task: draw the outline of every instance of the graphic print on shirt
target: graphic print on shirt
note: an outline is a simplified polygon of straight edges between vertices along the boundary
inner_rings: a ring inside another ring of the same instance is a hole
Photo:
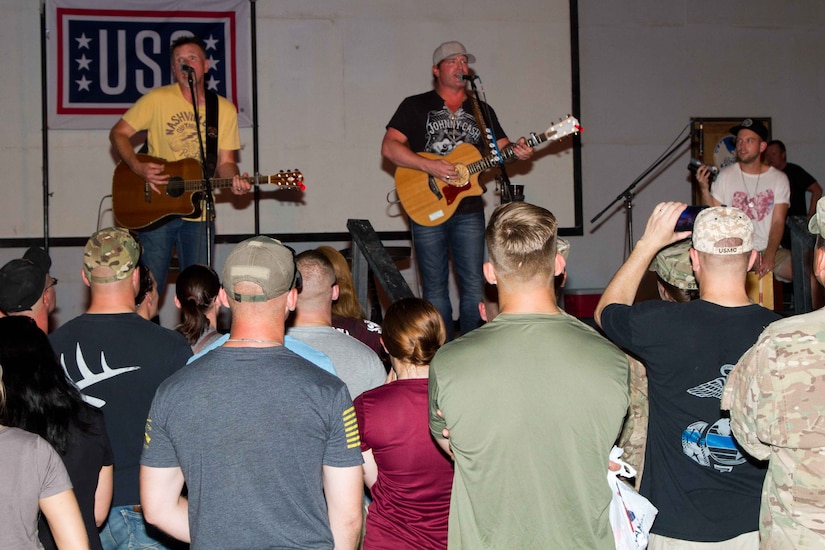
[[[480,131],[472,114],[466,112],[460,107],[455,113],[451,113],[445,105],[441,110],[431,111],[427,113],[425,152],[441,155],[447,155],[454,150],[456,146],[462,143],[476,144],[480,142]]]
[[[195,128],[194,111],[183,111],[175,114],[170,117],[165,126],[165,135],[170,148],[181,158],[192,158],[196,159],[200,158],[199,144]],[[205,127],[205,113],[200,111],[201,132],[202,134]]]
[[[67,366],[64,353],[60,353],[60,363],[67,377],[72,380],[81,392],[83,400],[95,407],[101,408],[106,404],[105,400],[83,393],[82,390],[95,384],[126,373],[141,369],[137,366],[126,366],[118,368],[113,368],[109,366],[105,355],[105,352],[101,351],[100,358],[101,372],[95,373],[90,369],[84,357],[79,342],[76,347],[76,363],[80,378],[76,379],[70,375]]]
[[[746,459],[741,453],[731,433],[729,418],[720,418],[711,425],[704,421],[697,421],[690,424],[682,433],[682,448],[684,454],[702,466],[711,467],[720,472],[731,472],[734,466],[744,463]],[[699,398],[710,398],[720,402],[725,382],[734,365],[727,364],[720,368],[721,376],[687,390],[690,395]]]
[[[761,192],[757,193],[755,199],[751,199],[744,191],[738,191],[734,192],[731,203],[731,206],[742,210],[751,219],[755,221],[762,221],[767,215],[771,214],[774,203],[774,194],[772,188]]]

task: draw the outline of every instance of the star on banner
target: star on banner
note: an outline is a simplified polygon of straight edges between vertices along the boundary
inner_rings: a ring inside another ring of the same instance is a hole
[[[78,49],[84,49],[82,48],[90,49],[89,43],[90,43],[92,39],[85,36],[85,32],[79,38],[75,38],[75,39],[78,43]]]
[[[211,55],[208,60],[209,62],[209,71],[213,71],[214,70],[217,74],[218,72],[218,67],[217,69],[218,64],[222,61],[219,59],[214,59]]]
[[[78,63],[78,70],[90,70],[90,64],[92,61],[92,59],[87,59],[85,55],[85,54],[79,59],[74,60]]]
[[[210,76],[210,78],[206,81],[207,85],[207,89],[210,90],[217,92],[218,90],[218,85],[221,81],[214,78],[214,76]]]
[[[220,39],[213,38],[213,35],[210,34],[209,38],[205,40],[204,39],[205,48],[207,51],[211,49],[217,50],[217,44],[219,40]]]
[[[89,85],[90,87],[90,85],[93,81],[86,79],[86,75],[83,75],[81,79],[75,81],[78,85],[78,91],[84,90],[89,91],[90,91]]]

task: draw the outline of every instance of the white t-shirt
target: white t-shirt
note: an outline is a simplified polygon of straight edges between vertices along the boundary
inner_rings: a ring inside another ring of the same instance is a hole
[[[790,204],[790,188],[787,176],[781,171],[771,167],[766,172],[756,175],[743,173],[738,162],[721,171],[716,181],[712,184],[711,191],[712,196],[722,204],[740,209],[745,212],[754,224],[754,248],[761,251],[767,247],[774,204]]]

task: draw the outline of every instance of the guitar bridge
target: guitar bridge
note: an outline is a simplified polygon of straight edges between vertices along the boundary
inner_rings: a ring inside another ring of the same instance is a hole
[[[428,178],[428,182],[430,190],[435,196],[440,201],[443,197],[443,196],[434,178],[431,174]]]
[[[144,182],[144,200],[147,204],[152,202],[151,197],[151,189],[148,182]]]

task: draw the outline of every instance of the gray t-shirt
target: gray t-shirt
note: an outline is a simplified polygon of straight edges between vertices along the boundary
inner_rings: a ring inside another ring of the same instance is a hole
[[[338,375],[347,385],[351,398],[354,399],[365,391],[380,386],[385,382],[387,373],[378,355],[370,348],[356,339],[337,330],[330,326],[301,326],[289,328],[287,334],[296,339],[329,356]]]
[[[55,450],[43,439],[36,435],[16,428],[0,427],[0,549],[43,548],[38,538],[37,523],[39,512],[39,499],[53,496],[72,488],[70,480],[62,460]]]
[[[333,543],[323,491],[322,466],[351,467],[362,464],[357,424],[349,395],[342,381],[283,347],[266,348],[218,348],[179,371],[160,386],[151,407],[141,465],[160,468],[181,467],[189,490],[189,519],[192,548],[333,548]]]

